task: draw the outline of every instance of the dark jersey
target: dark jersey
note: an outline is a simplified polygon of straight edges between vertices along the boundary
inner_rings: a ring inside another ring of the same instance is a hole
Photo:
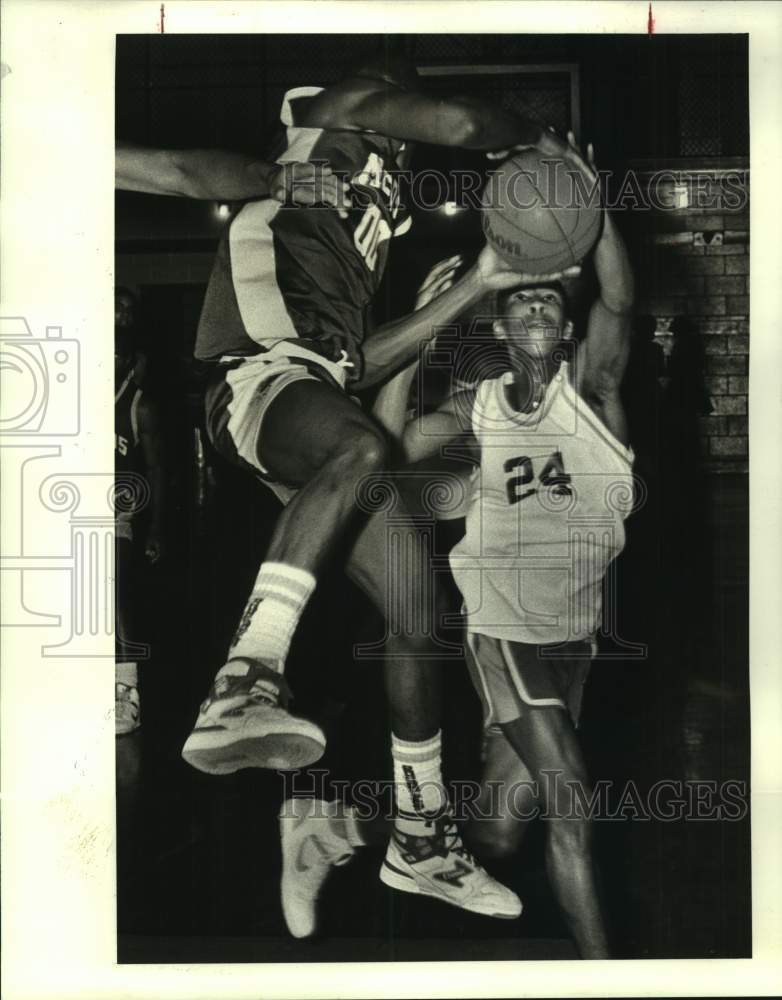
[[[142,395],[142,391],[133,379],[135,370],[131,369],[115,393],[115,474],[120,485],[117,498],[116,529],[116,538],[132,541],[133,535],[132,521],[135,512],[132,505],[127,504],[127,496],[135,495],[133,490],[121,485],[122,477],[131,474],[139,474],[143,466],[138,421],[138,411]]]
[[[384,275],[390,238],[408,231],[411,221],[400,200],[398,179],[393,172],[401,142],[374,133],[324,130],[296,125],[303,102],[320,92],[318,88],[301,88],[286,94],[280,118],[286,127],[285,147],[276,162],[322,161],[349,180],[352,204],[347,219],[341,219],[334,208],[283,207],[273,198],[248,202],[233,217],[221,241],[205,299],[196,342],[196,357],[213,361],[223,355],[253,355],[281,341],[292,340],[333,361],[347,360],[352,363],[351,377],[359,378],[362,368],[361,345],[365,335],[368,309]]]
[[[141,399],[142,391],[133,379],[133,371],[131,368],[115,394],[115,473],[138,472],[141,466],[140,447],[140,438],[138,426],[138,409]]]

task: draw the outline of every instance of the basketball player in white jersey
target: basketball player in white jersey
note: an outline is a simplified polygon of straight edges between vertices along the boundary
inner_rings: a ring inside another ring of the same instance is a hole
[[[483,382],[476,390],[457,392],[433,413],[404,424],[414,365],[386,385],[379,415],[389,431],[402,438],[407,459],[414,462],[440,455],[443,446],[455,442],[473,451],[475,464],[465,537],[451,552],[451,569],[464,598],[470,670],[485,712],[485,759],[481,794],[468,835],[479,856],[508,857],[516,852],[537,806],[548,818],[546,859],[549,878],[581,957],[609,958],[608,940],[591,847],[591,825],[583,807],[592,790],[575,729],[601,611],[601,587],[607,567],[624,546],[624,522],[632,503],[632,458],[619,390],[629,351],[634,280],[626,249],[607,213],[602,234],[593,256],[601,293],[592,307],[585,340],[567,350],[573,333],[562,285],[532,281],[498,296],[494,335],[505,342],[512,367],[503,377]],[[339,864],[361,843],[361,825],[350,807],[324,802],[317,809],[296,803],[299,825],[283,820],[283,845],[302,851],[308,834],[328,829],[327,845]],[[317,891],[330,870],[328,859],[321,857],[305,880],[289,864],[282,897],[290,927],[313,925]],[[325,814],[328,822],[300,818]]]

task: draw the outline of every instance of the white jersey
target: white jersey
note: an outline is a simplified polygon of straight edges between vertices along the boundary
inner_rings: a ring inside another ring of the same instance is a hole
[[[465,536],[450,554],[451,570],[464,598],[468,631],[519,642],[539,644],[578,640],[593,634],[599,625],[602,602],[602,582],[610,562],[622,550],[625,540],[624,522],[633,503],[632,455],[608,430],[571,385],[566,363],[550,383],[539,408],[531,413],[516,412],[507,401],[506,386],[513,381],[512,373],[480,384],[473,407],[472,430],[481,447],[481,465],[474,470]]]

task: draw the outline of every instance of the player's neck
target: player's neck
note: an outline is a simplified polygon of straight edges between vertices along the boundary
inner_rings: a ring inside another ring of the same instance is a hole
[[[513,381],[508,385],[506,395],[511,406],[519,412],[530,412],[540,406],[550,383],[558,371],[560,360],[556,351],[542,349],[538,352],[511,350]]]

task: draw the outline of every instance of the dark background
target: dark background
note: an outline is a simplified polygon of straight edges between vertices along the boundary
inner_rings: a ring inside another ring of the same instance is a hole
[[[294,943],[285,934],[278,898],[279,852],[275,819],[284,791],[278,775],[245,772],[221,780],[198,774],[178,754],[221,658],[268,539],[277,506],[269,494],[206,450],[199,464],[200,374],[189,355],[221,221],[213,204],[119,193],[116,206],[117,280],[140,293],[139,346],[149,358],[147,387],[163,414],[171,495],[165,558],[154,571],[141,569],[140,613],[153,658],[142,666],[143,730],[118,742],[118,915],[120,961],[217,961],[572,957],[542,872],[541,823],[516,864],[496,873],[520,891],[526,907],[519,925],[490,921],[386,890],[376,878],[381,857],[371,850],[332,878],[323,902],[324,942]],[[627,385],[638,471],[648,486],[648,501],[628,524],[628,545],[617,565],[620,600],[617,629],[624,640],[647,645],[646,658],[628,657],[607,638],[589,684],[582,734],[594,776],[614,781],[614,803],[631,781],[643,794],[657,780],[748,781],[746,404],[748,225],[744,215],[622,212],[618,220],[631,246],[644,311],[652,315],[657,344],[672,356],[671,321],[687,314],[697,335],[676,394],[638,353]],[[428,87],[484,94],[563,131],[579,115],[581,139],[594,141],[601,166],[617,172],[674,166],[690,179],[700,170],[748,169],[747,41],[745,36],[437,36],[405,37],[404,46],[419,66],[568,65],[578,70],[578,107],[571,106],[569,78],[556,68],[508,77],[426,78]],[[368,36],[123,36],[117,42],[117,138],[156,147],[225,147],[260,154],[274,136],[281,97],[290,86],[336,81],[381,39]],[[599,824],[598,843],[618,952],[621,957],[737,957],[751,953],[749,822],[623,821]],[[322,717],[333,735],[323,766],[336,778],[388,777],[387,722],[378,669],[352,663],[352,642],[378,637],[379,624],[337,571],[313,602],[296,639],[289,671],[299,710]],[[377,299],[377,320],[407,311],[429,265],[457,250],[474,255],[479,244],[476,216],[419,212]],[[459,661],[446,663],[446,771],[452,778],[478,776],[479,708]],[[421,148],[414,167],[483,165],[482,157]],[[691,239],[678,248],[660,247],[653,238],[672,229]],[[708,246],[692,238],[703,231],[726,235]],[[440,527],[436,550],[443,557],[452,538]]]

